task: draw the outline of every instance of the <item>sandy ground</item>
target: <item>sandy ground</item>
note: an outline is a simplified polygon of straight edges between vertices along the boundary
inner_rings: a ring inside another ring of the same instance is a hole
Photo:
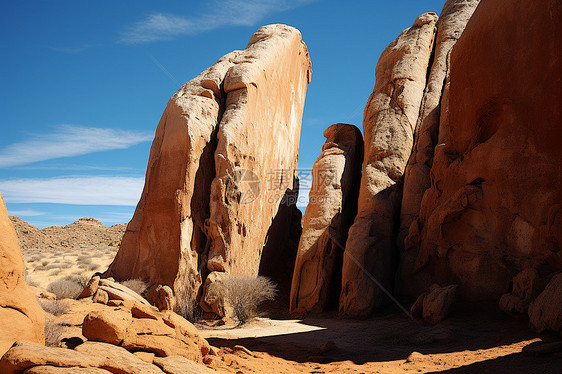
[[[529,356],[520,352],[524,346],[539,341],[555,341],[561,338],[556,334],[538,334],[530,329],[526,320],[512,318],[502,314],[489,304],[477,307],[460,306],[449,319],[435,326],[430,326],[411,320],[392,311],[367,320],[352,320],[338,319],[329,315],[301,320],[283,320],[257,319],[240,328],[201,329],[201,333],[213,346],[222,347],[221,357],[210,365],[220,372],[263,373],[364,373],[439,372],[456,373],[562,373],[562,355]],[[250,355],[241,350],[230,353],[238,344],[252,351]]]

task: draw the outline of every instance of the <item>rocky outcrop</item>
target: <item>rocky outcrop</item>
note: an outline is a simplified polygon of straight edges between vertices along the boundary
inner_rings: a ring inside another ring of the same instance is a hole
[[[186,320],[171,311],[159,312],[156,308],[137,303],[133,303],[130,307],[124,306],[113,309],[109,308],[89,313],[83,320],[82,335],[89,340],[118,345],[132,352],[140,351],[153,353],[159,357],[164,357],[178,355],[200,363],[203,356],[209,353],[210,348],[207,342],[201,338],[196,328]]]
[[[426,322],[432,324],[436,324],[445,319],[448,315],[452,305],[456,300],[458,285],[452,285],[444,287],[435,284],[431,286],[429,291],[421,294],[411,308],[410,312],[413,317],[422,319]]]
[[[149,301],[154,302],[162,295],[155,288],[169,286],[173,291],[178,305],[196,305],[205,278],[210,271],[225,271],[240,275],[257,275],[262,251],[271,222],[277,214],[285,189],[294,189],[293,176],[297,166],[301,119],[307,86],[310,81],[311,67],[307,49],[298,30],[285,25],[269,25],[261,28],[254,34],[245,50],[227,54],[211,67],[186,84],[171,98],[158,126],[151,150],[143,193],[133,217],[127,228],[120,250],[104,277],[112,276],[119,281],[139,278],[150,284]],[[271,173],[282,171],[288,176],[275,181]]]
[[[298,163],[298,146],[300,139],[300,128],[305,96],[311,73],[308,52],[299,32],[295,29],[284,25],[271,25],[260,28],[252,37],[244,53],[235,61],[236,65],[228,72],[223,84],[227,98],[217,137],[218,141],[215,157],[215,178],[211,186],[210,215],[207,227],[210,239],[207,267],[209,271],[225,271],[234,275],[257,276],[262,251],[271,222],[278,212],[280,202],[287,189],[293,189]]]
[[[131,301],[135,301],[145,305],[150,305],[148,301],[134,291],[125,286],[108,279],[100,279],[100,275],[94,275],[89,281],[87,285],[77,299],[89,298],[91,297],[93,301],[98,303],[107,304],[111,301],[123,301],[127,300]]]
[[[433,53],[433,61],[425,89],[416,126],[414,147],[404,174],[404,182],[400,218],[400,230],[398,236],[398,245],[400,249],[404,249],[404,239],[407,235],[411,224],[417,217],[424,192],[430,187],[430,170],[432,165],[434,150],[438,137],[440,114],[440,104],[445,82],[450,72],[450,52],[462,33],[480,0],[448,0],[445,4],[440,15]],[[407,269],[412,261],[411,251],[403,253],[401,259],[402,263],[407,263]]]
[[[201,364],[188,360],[183,357],[171,356],[164,358],[154,358],[152,362],[145,362],[134,354],[121,347],[106,343],[94,342],[89,341],[79,345],[74,349],[47,347],[34,343],[19,340],[0,360],[0,371],[4,374],[14,374],[29,373],[42,374],[65,373],[103,374],[116,373],[142,374],[185,373],[206,373],[215,372]]]
[[[531,325],[541,332],[546,330],[555,331],[562,331],[562,272],[552,278],[544,290],[532,303],[528,309]]]
[[[412,225],[405,243],[413,259],[411,269],[401,273],[406,293],[413,296],[433,282],[444,284],[459,283],[459,296],[469,300],[497,299],[508,290],[511,279],[524,268],[535,268],[543,275],[562,269],[562,168],[562,148],[559,143],[562,136],[562,83],[559,78],[562,67],[559,53],[562,37],[559,20],[562,15],[562,3],[552,0],[544,2],[485,0],[480,3],[452,51],[450,76],[442,99],[438,139],[431,171],[431,186],[424,194],[418,218]]]
[[[38,303],[34,293],[25,281],[25,265],[19,248],[17,236],[13,226],[8,217],[3,198],[0,194],[0,356],[4,354],[16,340],[21,339],[44,344],[44,331],[45,315]]]
[[[533,268],[526,268],[513,278],[511,292],[503,295],[502,296],[499,301],[499,308],[505,312],[510,313],[526,314],[530,303],[543,291],[546,284],[546,280],[540,277],[538,271]]]
[[[363,140],[360,130],[353,125],[335,124],[324,130],[325,143],[322,148],[322,152],[314,164],[312,172],[313,179],[304,219],[303,233],[300,240],[293,276],[290,305],[291,311],[310,312],[321,312],[339,294],[343,253],[348,230],[353,221],[357,208],[356,204],[359,186],[363,153]]]
[[[387,289],[392,291],[396,263],[398,259],[395,242],[395,227],[398,221],[402,188],[402,178],[414,141],[414,131],[418,120],[438,17],[433,13],[425,13],[416,19],[412,27],[403,31],[398,38],[387,47],[380,58],[375,71],[376,83],[365,109],[363,123],[365,142],[365,150],[357,216],[349,232],[343,263],[340,311],[342,315],[363,316],[370,314],[373,308],[387,301],[384,292],[376,286],[365,272],[369,272]]]

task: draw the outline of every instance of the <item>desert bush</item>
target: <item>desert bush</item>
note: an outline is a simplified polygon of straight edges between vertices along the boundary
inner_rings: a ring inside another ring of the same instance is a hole
[[[64,325],[59,322],[52,321],[48,316],[45,321],[45,326],[44,330],[45,336],[45,345],[49,347],[57,347],[59,342],[60,337],[63,333]]]
[[[49,284],[46,290],[53,293],[57,296],[57,299],[74,299],[79,296],[82,291],[84,287],[79,281],[70,277],[68,277],[61,279],[57,280]]]
[[[230,275],[220,282],[216,284],[218,293],[229,303],[233,310],[235,318],[242,324],[248,321],[248,319],[256,315],[257,307],[265,301],[275,299],[277,292],[277,286],[269,278],[261,276],[255,277],[240,277]]]
[[[139,294],[139,295],[143,295],[147,288],[147,284],[143,281],[140,279],[130,279],[132,280],[128,280],[120,282],[119,283],[124,286]]]
[[[101,266],[100,265],[95,263],[91,263],[88,268],[88,270],[92,271],[96,271],[96,270],[100,269]]]
[[[63,314],[68,313],[69,309],[67,305],[62,304],[60,301],[56,300],[43,299],[39,298],[38,300],[39,304],[44,311],[53,315],[58,316]]]
[[[185,284],[181,287],[177,287],[175,295],[176,301],[174,312],[192,323],[195,323],[201,319],[203,314],[203,310],[192,299],[192,295],[191,288],[189,284]]]

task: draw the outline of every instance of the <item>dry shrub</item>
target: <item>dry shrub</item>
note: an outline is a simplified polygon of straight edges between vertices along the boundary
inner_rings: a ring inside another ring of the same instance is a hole
[[[275,299],[277,292],[277,285],[267,277],[259,276],[255,278],[251,277],[240,277],[230,275],[217,284],[219,294],[229,303],[233,310],[235,318],[242,324],[248,321],[248,319],[256,315],[257,307],[265,301]]]
[[[39,298],[38,300],[39,304],[44,311],[51,314],[55,316],[57,316],[68,313],[69,309],[67,305],[62,304],[60,301],[56,300],[43,299]]]
[[[80,281],[71,277],[67,277],[62,279],[57,280],[49,284],[46,290],[53,293],[57,296],[57,299],[74,299],[78,297],[84,288]]]
[[[192,294],[190,284],[186,282],[180,284],[175,293],[176,303],[174,308],[174,312],[192,323],[199,321],[202,317],[204,311],[195,302],[192,298]]]
[[[64,330],[64,326],[62,323],[53,321],[47,317],[45,321],[45,326],[44,330],[45,336],[45,345],[49,347],[57,347],[59,342],[60,337]]]
[[[124,286],[139,294],[139,295],[143,295],[147,288],[147,284],[143,281],[140,279],[130,279],[132,280],[128,280],[120,282],[119,283]]]

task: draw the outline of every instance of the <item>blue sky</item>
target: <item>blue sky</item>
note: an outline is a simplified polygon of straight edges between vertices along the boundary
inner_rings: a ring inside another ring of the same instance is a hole
[[[440,12],[444,1],[365,1],[289,0],[273,1],[210,0],[153,2],[139,1],[24,1],[3,2],[0,6],[0,39],[2,44],[0,99],[0,190],[6,202],[9,214],[16,215],[39,227],[68,224],[80,217],[94,217],[109,225],[128,222],[141,193],[150,146],[157,124],[169,98],[182,84],[196,76],[223,55],[235,49],[243,49],[253,32],[263,24],[284,23],[299,28],[309,49],[313,67],[312,81],[308,89],[302,127],[300,151],[300,168],[311,168],[324,142],[322,131],[333,123],[342,122],[354,124],[361,128],[363,109],[374,84],[374,69],[381,52],[404,29],[410,26],[418,15],[426,11]]]

